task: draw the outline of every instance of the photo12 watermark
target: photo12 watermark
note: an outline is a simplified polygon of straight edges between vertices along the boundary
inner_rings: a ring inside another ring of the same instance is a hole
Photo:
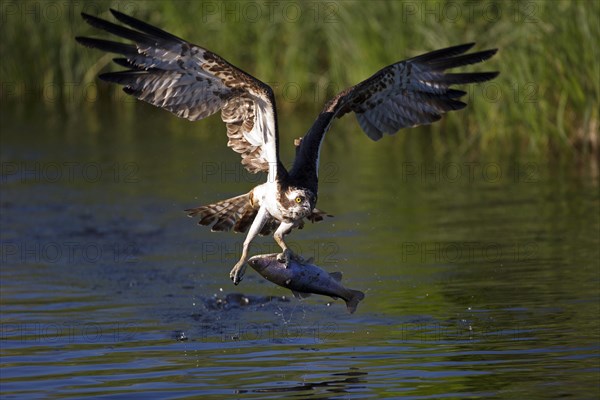
[[[304,341],[308,340],[317,343],[325,341],[334,338],[339,331],[339,327],[335,322],[329,321],[313,322],[306,325],[291,322],[285,323],[220,323],[204,324],[200,325],[200,330],[194,340],[205,342],[213,342],[217,341],[224,342],[261,341],[275,342],[279,343],[286,342],[293,342],[299,340]]]
[[[3,240],[0,245],[0,260],[3,265],[44,264],[75,265],[97,264],[101,263],[120,264],[134,264],[139,262],[140,249],[137,243],[133,242],[59,241],[49,240],[45,241],[27,240]]]
[[[519,325],[513,326],[502,326],[498,322],[491,318],[471,318],[467,319],[458,319],[454,321],[449,321],[444,323],[438,322],[433,323],[427,322],[403,323],[394,331],[395,336],[399,336],[400,340],[407,343],[439,343],[453,341],[472,341],[521,340],[525,339],[527,330],[523,327]]]
[[[44,345],[55,344],[60,345],[65,344],[82,343],[86,344],[95,343],[116,343],[136,340],[136,335],[138,331],[137,323],[124,321],[125,322],[106,323],[79,321],[65,321],[63,322],[46,322],[42,323],[18,322],[13,323],[9,322],[0,323],[0,340],[8,342],[14,342]]]
[[[215,1],[203,1],[201,5],[201,14],[200,18],[203,23],[220,23],[233,22],[250,24],[262,22],[275,23],[279,22],[286,23],[310,22],[317,23],[340,23],[339,11],[342,6],[339,1]]]
[[[421,263],[445,263],[449,264],[482,262],[500,262],[502,261],[521,262],[533,260],[539,255],[539,245],[535,242],[531,241],[521,242],[496,242],[474,241],[439,242],[402,242],[399,247],[401,251],[401,262],[406,263],[414,262]]]
[[[339,262],[340,248],[337,242],[333,241],[295,241],[285,240],[288,247],[296,254],[302,255],[303,258],[310,259],[323,265],[332,265]],[[242,253],[243,246],[243,242],[234,243],[228,242],[204,241],[200,243],[200,250],[196,257],[200,257],[201,262],[235,263],[239,258]],[[251,254],[262,254],[281,253],[282,250],[276,242],[267,242],[263,243],[252,243],[250,250]]]
[[[135,183],[139,182],[139,164],[132,162],[114,162],[106,163],[82,161],[63,161],[59,162],[49,161],[18,161],[14,162],[8,161],[0,163],[0,179],[3,184],[8,183],[67,183],[71,184],[80,183],[96,183],[101,182],[124,183]]]
[[[541,167],[536,163],[532,162],[527,162],[521,163],[517,162],[508,164],[504,163],[494,162],[464,161],[466,162],[402,162],[399,167],[400,171],[399,177],[402,182],[437,183],[457,183],[461,184],[486,183],[492,184],[497,183],[517,183],[530,184],[540,182]]]
[[[266,182],[268,178],[266,174],[255,174],[248,172],[240,162],[217,162],[205,161],[199,164],[199,169],[202,183],[206,183],[210,182],[214,183],[218,182],[222,183],[227,182],[246,183],[258,185]],[[340,171],[339,165],[334,162],[322,162],[319,166],[318,174],[320,183],[337,183],[339,179],[338,175]]]
[[[514,23],[540,23],[539,17],[546,2],[540,1],[505,1],[501,2],[493,1],[419,1],[401,0],[401,21],[406,24],[410,19],[415,19],[422,23],[447,23],[451,24],[470,23],[480,20],[489,23],[494,23],[503,20],[509,20]]]
[[[66,27],[70,27],[74,21],[79,21],[81,12],[92,15],[101,15],[107,11],[109,7],[121,12],[133,14],[138,13],[142,10],[142,6],[146,4],[151,5],[151,2],[133,1],[118,1],[110,4],[102,1],[69,0],[61,1],[49,1],[45,0],[31,1],[17,1],[3,0],[0,4],[0,20],[3,24],[12,19],[24,23],[30,22],[44,24],[61,24]]]

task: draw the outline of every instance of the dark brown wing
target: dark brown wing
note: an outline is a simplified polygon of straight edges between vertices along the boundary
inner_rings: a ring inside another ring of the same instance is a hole
[[[92,38],[76,37],[77,41],[86,46],[125,56],[114,60],[117,64],[130,68],[129,70],[99,75],[101,79],[124,85],[124,91],[144,101],[167,110],[182,118],[192,121],[200,120],[220,110],[222,118],[227,126],[228,146],[242,155],[242,163],[250,172],[269,171],[269,165],[277,165],[278,157],[277,141],[278,136],[274,95],[270,87],[211,52],[146,23],[111,9],[114,18],[134,29],[118,25],[84,13],[81,15],[90,25],[134,42],[127,44]]]
[[[382,138],[384,134],[393,134],[403,128],[432,123],[440,119],[448,111],[462,109],[467,105],[458,99],[467,93],[450,87],[456,84],[466,84],[487,81],[497,76],[499,72],[445,73],[447,69],[481,62],[490,58],[496,53],[496,49],[467,54],[463,54],[475,44],[471,43],[438,50],[387,66],[366,80],[340,93],[328,103],[298,147],[296,159],[290,174],[300,180],[316,182],[320,147],[325,134],[329,129],[334,117],[340,117],[350,112],[354,112],[361,127],[370,138],[376,141]]]
[[[466,94],[466,92],[449,88],[451,85],[484,82],[497,76],[498,72],[459,73],[453,74],[444,72],[448,69],[481,62],[491,57],[496,53],[496,49],[461,55],[475,44],[473,43],[439,50],[388,66],[354,87],[349,92],[330,104],[330,108],[336,111],[336,116],[339,117],[351,111],[355,113],[361,127],[372,140],[380,140],[384,134],[395,134],[399,129],[432,123],[439,120],[444,113],[464,108],[466,104],[458,99]]]

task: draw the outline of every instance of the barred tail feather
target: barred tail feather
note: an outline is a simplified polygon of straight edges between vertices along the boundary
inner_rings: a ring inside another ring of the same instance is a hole
[[[198,224],[206,226],[211,226],[211,231],[228,231],[233,227],[235,232],[245,232],[251,224],[257,212],[251,201],[250,196],[251,192],[228,199],[220,201],[216,203],[185,210],[190,217],[200,217]]]

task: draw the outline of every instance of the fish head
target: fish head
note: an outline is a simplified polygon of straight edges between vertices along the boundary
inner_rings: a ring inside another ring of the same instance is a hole
[[[247,261],[250,266],[258,272],[265,270],[272,266],[279,265],[279,261],[277,259],[277,252],[272,254],[265,254],[257,255],[252,257]]]

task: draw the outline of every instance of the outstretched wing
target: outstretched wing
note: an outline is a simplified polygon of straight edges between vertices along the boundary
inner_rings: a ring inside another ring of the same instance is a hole
[[[467,105],[458,99],[467,93],[450,87],[456,84],[466,84],[487,81],[497,76],[499,72],[446,73],[446,69],[477,63],[488,59],[496,53],[496,49],[467,54],[463,54],[475,44],[471,43],[438,50],[387,66],[364,81],[343,91],[329,101],[307,134],[299,145],[295,162],[290,174],[302,180],[316,181],[320,148],[322,141],[334,118],[342,116],[350,112],[354,112],[362,129],[372,139],[376,141],[382,138],[384,134],[393,134],[403,128],[432,123],[440,119],[448,111],[462,109]]]
[[[248,171],[255,173],[261,171],[269,172],[270,167],[278,164],[278,135],[274,94],[269,86],[234,66],[215,54],[146,23],[111,9],[112,16],[132,29],[83,13],[82,16],[90,25],[134,42],[127,44],[93,38],[77,37],[77,41],[86,46],[123,55],[125,57],[113,59],[118,64],[131,69],[123,71],[101,74],[100,79],[124,85],[124,91],[142,100],[167,110],[182,118],[192,121],[200,120],[221,110],[221,116],[227,127],[228,146],[242,155],[242,163]],[[276,168],[271,168],[272,172],[276,173]]]

